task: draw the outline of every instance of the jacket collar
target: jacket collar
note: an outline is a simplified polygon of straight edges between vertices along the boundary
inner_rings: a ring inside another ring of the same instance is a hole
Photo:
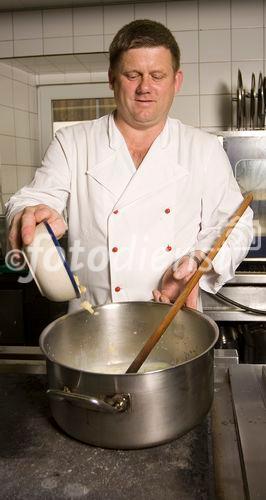
[[[107,131],[109,143],[109,147],[114,150],[118,150],[122,145],[125,141],[123,136],[116,124],[114,118],[114,112],[108,115],[107,127]],[[162,149],[166,148],[170,141],[170,123],[168,118],[162,131],[157,138],[156,141],[158,140]]]
[[[160,135],[155,140],[139,168],[136,170],[122,134],[116,126],[114,120],[113,115],[109,115],[107,123],[107,132],[109,143],[103,160],[91,166],[87,173],[98,182],[114,196],[114,202],[117,208],[121,208],[132,203],[140,198],[161,190],[167,184],[188,175],[187,168],[178,163],[178,136],[171,140],[173,133],[170,123],[168,119],[164,128]]]

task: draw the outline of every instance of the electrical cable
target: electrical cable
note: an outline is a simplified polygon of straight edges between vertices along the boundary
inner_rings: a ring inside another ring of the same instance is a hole
[[[262,310],[250,307],[233,300],[223,295],[222,293],[218,292],[216,295],[217,297],[226,302],[239,308],[251,313],[257,314],[266,315],[266,310]]]

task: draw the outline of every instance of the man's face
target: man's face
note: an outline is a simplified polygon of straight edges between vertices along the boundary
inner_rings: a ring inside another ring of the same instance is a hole
[[[174,72],[170,50],[162,46],[158,47],[148,47],[131,49],[123,53],[117,67],[114,72],[109,72],[109,82],[110,86],[114,91],[114,95],[117,106],[117,119],[125,122],[132,127],[142,129],[146,129],[155,125],[164,123],[175,95],[182,83],[182,71]]]

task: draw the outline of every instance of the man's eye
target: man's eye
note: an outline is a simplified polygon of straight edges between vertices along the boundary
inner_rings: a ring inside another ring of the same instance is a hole
[[[154,73],[153,75],[152,73],[152,78],[155,80],[161,80],[163,78],[163,74],[159,73]]]
[[[127,73],[126,76],[128,79],[133,80],[137,78],[138,78],[139,74],[138,76],[138,73]]]

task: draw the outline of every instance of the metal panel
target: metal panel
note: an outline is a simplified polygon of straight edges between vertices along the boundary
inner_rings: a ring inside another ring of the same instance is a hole
[[[247,312],[227,303],[215,295],[206,293],[207,292],[201,291],[203,309],[206,314],[216,321],[265,321],[266,316],[262,314],[256,314]],[[258,285],[254,286],[232,286],[228,285],[221,288],[221,293],[225,296],[238,302],[248,307],[250,307],[264,311],[266,310],[266,287]]]
[[[265,480],[266,466],[266,409],[263,398],[263,392],[262,365],[241,365],[230,367],[229,371],[234,409],[237,425],[239,441],[241,446],[241,450],[243,474],[245,481],[247,498],[251,499],[262,500],[266,499],[266,484]]]
[[[233,365],[237,365],[238,361],[237,352],[232,349],[223,350],[217,349],[214,350],[215,378],[214,400],[211,413],[212,419],[212,431],[213,457],[215,481],[215,491],[217,500],[244,500],[245,496],[240,458],[236,436],[236,431],[232,407],[231,393],[228,381],[228,368]]]

